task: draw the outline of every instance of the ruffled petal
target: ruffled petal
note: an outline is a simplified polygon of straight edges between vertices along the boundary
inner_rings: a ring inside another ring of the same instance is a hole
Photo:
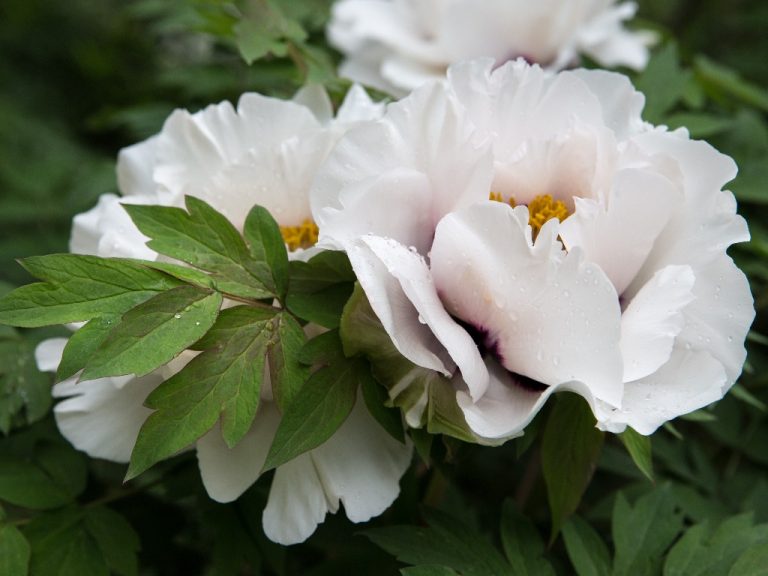
[[[628,425],[641,434],[650,435],[662,424],[679,416],[699,409],[721,398],[726,390],[727,377],[722,365],[705,351],[692,351],[676,348],[667,363],[651,375],[626,385],[624,399],[620,409],[611,409],[605,406],[599,407],[596,413],[599,428],[619,434]]]
[[[224,441],[219,423],[196,443],[198,462],[203,483],[210,497],[219,502],[230,502],[235,500],[258,479],[280,420],[280,415],[276,407],[271,402],[263,402],[250,429],[234,448],[229,448]]]
[[[438,227],[431,255],[433,278],[450,313],[473,326],[483,338],[487,347],[507,370],[550,386],[573,381],[583,382],[595,396],[617,406],[621,404],[622,384],[622,361],[619,348],[620,310],[616,292],[599,267],[582,261],[577,249],[563,256],[557,239],[557,220],[551,220],[542,228],[534,245],[531,241],[527,207],[513,209],[496,201],[477,205],[447,216]]]
[[[262,523],[265,534],[272,541],[285,545],[297,544],[307,539],[324,520],[327,513],[338,511],[338,501],[332,503],[328,501],[310,453],[306,453],[277,468],[273,479],[267,503],[262,518]]]
[[[364,522],[382,513],[393,503],[400,491],[399,481],[411,462],[412,446],[398,443],[371,417],[363,402],[359,399],[349,417],[331,439],[310,453],[329,501],[342,503],[347,517],[353,522]]]
[[[695,297],[693,292],[695,277],[691,268],[687,266],[669,266],[658,271],[654,276],[638,293],[628,305],[622,316],[621,331],[621,348],[624,364],[624,381],[629,382],[650,375],[669,359],[677,336],[685,326],[684,309]]]

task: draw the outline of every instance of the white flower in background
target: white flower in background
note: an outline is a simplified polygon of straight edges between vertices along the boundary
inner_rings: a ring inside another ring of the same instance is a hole
[[[193,195],[210,203],[240,227],[253,204],[265,206],[279,223],[293,256],[314,244],[318,230],[310,218],[308,189],[318,167],[341,134],[359,121],[379,116],[382,110],[358,87],[353,87],[334,120],[328,96],[319,88],[306,89],[290,102],[249,94],[242,96],[236,109],[227,102],[210,106],[195,114],[177,110],[168,118],[160,134],[120,152],[117,181],[124,196],[104,195],[94,209],[75,218],[71,244],[72,252],[155,260],[160,256],[151,250],[118,202],[183,206],[184,195]],[[411,448],[391,439],[359,401],[348,419],[329,441],[277,469],[263,519],[265,533],[273,540],[287,545],[305,540],[329,512],[336,512],[342,502],[348,518],[359,523],[383,512],[399,494],[399,480],[410,463]],[[64,399],[53,409],[60,431],[74,446],[94,457],[128,463],[139,430],[151,411],[143,406],[144,399],[163,381],[181,369],[195,354],[187,351],[166,366],[142,378],[118,377],[76,383],[76,376],[54,386],[54,396]],[[196,447],[203,484],[211,497],[220,502],[234,501],[257,480],[280,419],[267,378],[262,387],[262,400],[251,430],[234,449],[227,448],[218,425],[198,441]],[[41,370],[56,371],[66,339],[42,342],[36,353]]]
[[[501,439],[520,434],[552,392],[569,389],[587,398],[602,429],[619,432],[629,425],[645,435],[653,432],[660,424],[720,399],[739,376],[745,357],[744,340],[755,313],[747,279],[725,252],[729,245],[750,238],[731,193],[720,189],[737,174],[733,161],[703,142],[690,140],[686,131],[652,127],[640,119],[644,99],[621,74],[582,70],[549,74],[520,60],[497,69],[488,59],[452,67],[447,82],[433,82],[388,107],[383,119],[353,128],[339,143],[320,172],[311,196],[314,216],[321,228],[320,245],[345,249],[371,305],[399,351],[413,363],[449,376],[469,426],[480,438]]]
[[[520,57],[555,71],[573,65],[584,55],[607,67],[626,66],[635,69],[643,69],[648,61],[648,47],[656,38],[651,32],[630,32],[624,28],[624,22],[634,17],[637,6],[631,2],[617,4],[616,0],[540,0],[536,2],[525,0],[341,0],[334,5],[327,37],[346,57],[340,68],[340,75],[401,96],[428,80],[443,77],[448,66],[464,60],[481,57],[493,57],[497,65]]]

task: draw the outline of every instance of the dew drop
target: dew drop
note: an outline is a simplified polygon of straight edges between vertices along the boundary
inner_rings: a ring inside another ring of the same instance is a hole
[[[176,319],[180,319],[182,316],[182,315],[178,313],[174,315],[175,320]]]

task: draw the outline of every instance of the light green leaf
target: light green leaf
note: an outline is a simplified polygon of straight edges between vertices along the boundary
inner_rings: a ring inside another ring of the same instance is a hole
[[[90,380],[104,377],[131,374],[142,376],[167,363],[202,337],[214,323],[223,299],[221,294],[190,286],[181,286],[158,295],[128,311],[105,339],[85,366],[81,380]]]
[[[615,500],[612,517],[612,531],[615,550],[613,576],[651,576],[659,573],[663,554],[681,530],[683,522],[682,516],[676,508],[671,487],[665,484],[638,499],[634,506],[630,506],[623,494],[619,491]]]
[[[10,576],[27,576],[30,557],[30,545],[16,527],[8,525],[0,525],[0,574]]]
[[[275,342],[280,319],[275,310],[238,306],[222,311],[216,324],[198,345],[205,350],[177,374],[154,390],[147,399],[146,405],[156,410],[142,426],[132,456],[127,478],[133,478],[157,462],[172,455],[192,443],[212,428],[221,416],[223,438],[230,447],[234,446],[250,428],[258,408],[266,353]]]
[[[392,526],[370,529],[362,533],[376,544],[405,563],[413,565],[433,565],[449,567],[465,576],[512,576],[517,574],[495,548],[483,537],[454,518],[442,513],[433,511],[427,515],[428,527],[405,526]]]
[[[245,242],[236,229],[225,217],[201,200],[187,195],[185,199],[187,211],[179,208],[149,205],[124,205],[139,230],[151,239],[146,245],[159,253],[185,262],[210,273],[212,278],[219,290],[241,297],[259,299],[274,297],[274,293],[260,280],[268,274],[265,263],[254,262]]]
[[[611,576],[611,560],[609,550],[599,534],[584,520],[577,516],[573,516],[563,525],[562,532],[568,555],[578,576]]]
[[[288,284],[289,270],[289,262],[285,245],[277,223],[266,209],[260,206],[253,206],[246,219],[243,233],[249,247],[251,255],[256,262],[265,262],[270,273],[269,276],[260,278],[281,300],[285,297]]]
[[[569,393],[558,395],[553,409],[545,426],[542,443],[542,470],[546,485],[552,520],[552,541],[556,536],[565,520],[576,510],[593,474],[603,444],[604,434],[595,428],[595,419],[587,403],[579,396]]]
[[[366,377],[367,366],[362,359],[346,359],[341,352],[341,347],[336,335],[335,342],[331,337],[334,333],[326,333],[323,341],[328,343],[328,348],[322,351],[327,354],[327,364],[312,374],[286,409],[278,428],[264,465],[265,471],[276,467],[322,444],[334,434],[350,414],[356,401],[358,387],[362,379]]]
[[[86,529],[95,541],[107,565],[113,573],[123,576],[136,576],[138,572],[138,561],[137,556],[140,546],[139,538],[131,526],[123,516],[106,507],[101,506],[88,509],[84,518]]]
[[[653,481],[652,449],[651,444],[651,438],[637,433],[634,429],[627,427],[625,431],[619,435],[620,439],[638,468],[649,480]]]
[[[0,299],[0,323],[23,327],[36,327],[84,321],[106,314],[120,314],[162,292],[180,285],[180,282],[163,273],[149,269],[132,261],[120,259],[103,259],[98,257],[69,254],[62,254],[27,258],[21,262],[31,274],[45,282],[27,285],[17,289]]]
[[[519,512],[512,500],[506,500],[502,508],[502,513],[500,535],[505,554],[513,569],[514,576],[554,576],[555,572],[552,566],[543,556],[545,549],[544,544],[538,532],[529,519]]]

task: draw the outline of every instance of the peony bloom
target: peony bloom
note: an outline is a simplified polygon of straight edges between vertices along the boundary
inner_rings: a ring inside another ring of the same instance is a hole
[[[429,83],[387,109],[383,119],[354,128],[339,142],[321,171],[312,194],[313,211],[321,229],[320,244],[346,250],[371,306],[398,350],[415,365],[442,373],[456,390],[457,401],[472,432],[489,442],[519,435],[552,393],[568,389],[588,399],[601,429],[619,433],[628,425],[646,435],[665,422],[720,399],[739,376],[745,357],[744,340],[755,313],[747,279],[725,252],[731,244],[749,239],[745,221],[737,215],[734,196],[721,188],[737,174],[734,162],[703,142],[690,140],[685,130],[671,131],[642,122],[643,98],[621,74],[580,70],[550,74],[521,60],[496,68],[490,59],[451,67],[447,81]]]
[[[120,152],[117,181],[124,196],[104,195],[94,209],[75,218],[71,242],[72,252],[155,260],[160,256],[151,250],[118,202],[183,206],[184,195],[193,195],[208,202],[240,227],[253,204],[265,206],[278,221],[294,258],[313,245],[318,231],[310,219],[308,191],[316,170],[340,135],[354,123],[379,116],[381,111],[359,87],[353,87],[334,120],[326,92],[310,87],[288,102],[251,94],[242,95],[236,110],[227,101],[194,114],[178,110],[169,117],[160,134]],[[268,538],[287,545],[306,540],[328,513],[337,511],[341,502],[353,522],[364,522],[384,511],[399,494],[399,479],[410,464],[411,448],[394,441],[370,415],[362,402],[358,402],[348,419],[326,443],[277,468],[262,521]],[[77,376],[56,384],[53,395],[64,399],[53,409],[60,431],[74,446],[94,457],[127,463],[141,426],[152,411],[143,406],[144,399],[163,381],[177,372],[195,355],[187,351],[164,367],[144,377],[115,377],[77,383]],[[266,379],[262,389],[262,400],[251,430],[232,450],[225,444],[218,424],[195,444],[204,487],[213,499],[222,502],[234,501],[257,480],[281,417]],[[36,351],[40,369],[56,371],[66,339],[44,341]]]
[[[333,6],[333,16],[328,28],[328,38],[346,57],[340,68],[341,75],[400,96],[428,80],[443,77],[449,64],[478,57],[492,57],[498,65],[520,57],[553,70],[559,70],[578,62],[579,56],[584,55],[607,67],[626,66],[635,69],[643,69],[648,61],[648,46],[654,42],[654,34],[647,32],[630,32],[623,27],[624,22],[634,16],[637,6],[629,1],[617,5],[616,0],[590,0],[578,2],[555,0],[532,2],[517,0],[341,0]]]

